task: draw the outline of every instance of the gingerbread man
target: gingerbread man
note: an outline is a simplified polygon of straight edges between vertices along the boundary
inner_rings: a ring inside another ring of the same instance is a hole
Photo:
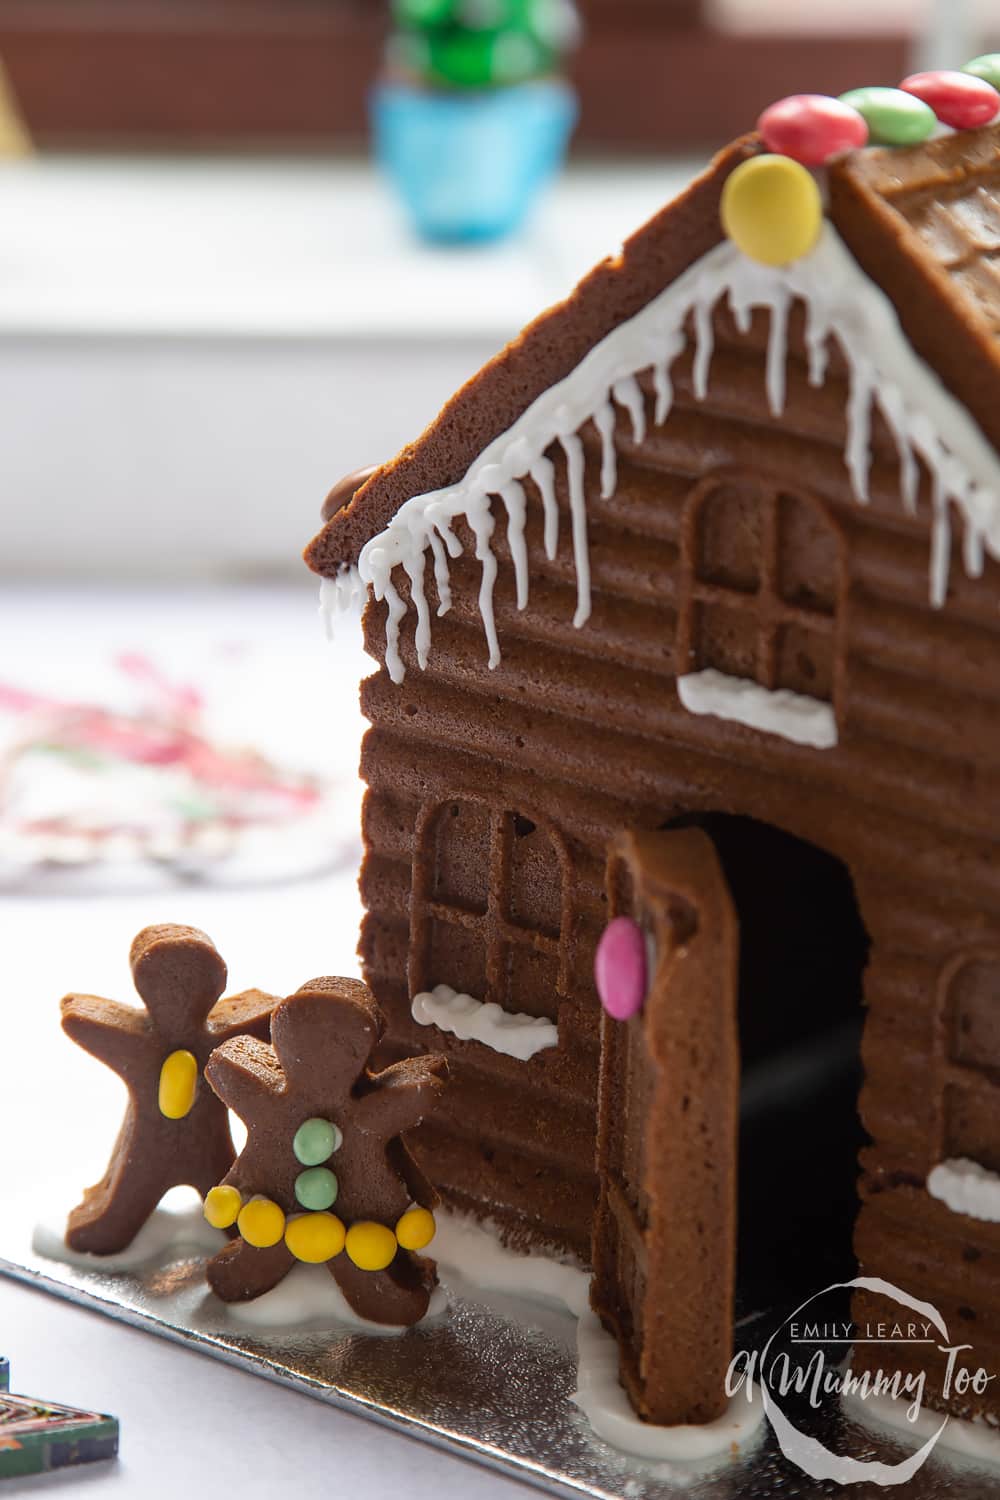
[[[246,1147],[219,1187],[206,1199],[206,1217],[221,1228],[236,1224],[240,1237],[210,1260],[206,1273],[213,1290],[227,1303],[253,1299],[278,1284],[297,1260],[326,1264],[351,1307],[368,1321],[409,1327],[425,1314],[436,1278],[433,1263],[415,1254],[433,1237],[436,1196],[405,1150],[399,1133],[416,1126],[436,1104],[447,1080],[447,1063],[443,1056],[412,1057],[373,1074],[367,1065],[384,1031],[385,1021],[368,988],[358,980],[325,978],[311,981],[277,1007],[272,1018],[272,1046],[243,1036],[218,1047],[207,1064],[206,1078],[223,1103],[243,1118],[249,1132]]]
[[[100,1255],[117,1253],[127,1247],[170,1187],[193,1185],[203,1197],[229,1168],[235,1156],[226,1110],[201,1075],[214,1048],[231,1037],[248,1033],[266,1037],[277,998],[254,989],[220,1001],[227,977],[226,965],[210,939],[196,928],[176,925],[147,926],[135,939],[129,952],[133,981],[146,1010],[94,996],[70,994],[62,1002],[62,1027],[74,1041],[117,1073],[127,1085],[129,1096],[126,1114],[105,1176],[70,1214],[65,1241],[71,1249]]]

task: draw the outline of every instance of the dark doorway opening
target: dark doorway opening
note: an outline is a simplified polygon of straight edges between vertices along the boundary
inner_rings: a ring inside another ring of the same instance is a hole
[[[700,827],[713,840],[735,904],[740,924],[739,1022],[741,1055],[737,1317],[770,1307],[789,1306],[825,1286],[856,1274],[852,1240],[857,1205],[857,1157],[865,1138],[856,1109],[861,1080],[862,976],[870,947],[847,866],[823,850],[770,825],[745,816],[709,812],[681,817],[666,827]]]

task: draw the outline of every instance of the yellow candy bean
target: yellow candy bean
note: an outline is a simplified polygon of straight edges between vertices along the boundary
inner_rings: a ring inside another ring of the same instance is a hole
[[[193,1054],[186,1050],[177,1050],[168,1056],[161,1068],[159,1080],[158,1103],[161,1114],[172,1121],[184,1118],[193,1106],[198,1078],[198,1064]]]
[[[297,1260],[312,1264],[324,1263],[339,1254],[344,1247],[346,1230],[342,1222],[336,1215],[322,1211],[293,1217],[287,1220],[284,1237],[286,1246]]]
[[[242,1208],[237,1220],[238,1232],[245,1242],[254,1248],[270,1248],[282,1240],[285,1230],[285,1214],[277,1204],[265,1197],[257,1196],[252,1199]]]
[[[436,1227],[434,1216],[429,1210],[421,1207],[413,1207],[405,1212],[397,1222],[395,1232],[398,1243],[404,1250],[419,1251],[428,1245],[435,1235]]]
[[[237,1222],[242,1206],[242,1198],[236,1187],[225,1185],[212,1187],[206,1196],[203,1207],[204,1217],[211,1226],[218,1229],[225,1229]]]
[[[722,191],[720,214],[724,231],[743,253],[753,260],[768,265],[784,265],[807,254],[816,244],[823,222],[822,202],[816,181],[806,167],[785,156],[763,154],[744,161],[727,178]]]
[[[395,1257],[397,1246],[396,1238],[392,1230],[383,1225],[370,1221],[361,1221],[351,1226],[346,1233],[345,1246],[348,1257],[358,1268],[367,1271],[378,1271],[386,1268]]]

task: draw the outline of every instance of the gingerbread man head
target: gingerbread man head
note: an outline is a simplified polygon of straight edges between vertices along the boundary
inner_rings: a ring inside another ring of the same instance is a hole
[[[277,1007],[272,1018],[271,1041],[287,1080],[287,1086],[303,1096],[328,1099],[349,1093],[356,1081],[361,1077],[385,1030],[385,1021],[368,987],[358,980],[324,977],[309,981]]]
[[[174,924],[146,926],[135,938],[131,946],[129,959],[136,991],[142,999],[156,1030],[167,1044],[188,1045],[190,1036],[201,1031],[210,1012],[223,993],[227,979],[227,967],[222,957],[206,934],[195,928]]]

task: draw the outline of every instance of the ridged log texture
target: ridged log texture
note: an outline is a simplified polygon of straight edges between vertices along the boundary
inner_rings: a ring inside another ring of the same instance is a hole
[[[383,668],[362,685],[363,709],[373,725],[364,744],[366,858],[360,885],[367,909],[361,944],[366,976],[390,1019],[390,1048],[403,1052],[430,1047],[451,1055],[454,1080],[445,1108],[411,1142],[424,1168],[450,1200],[497,1222],[512,1240],[588,1255],[595,1190],[593,1155],[599,1040],[591,961],[606,915],[604,872],[607,843],[625,827],[657,828],[681,814],[714,811],[753,816],[818,845],[848,866],[873,949],[865,980],[863,1123],[873,1142],[863,1155],[863,1199],[856,1239],[863,1271],[897,1280],[915,1295],[973,1310],[977,1352],[1000,1346],[1000,1228],[948,1213],[922,1187],[930,1167],[955,1151],[953,1103],[967,1085],[984,1112],[983,1069],[954,1067],[955,1023],[947,976],[969,955],[1000,952],[1000,570],[989,558],[978,580],[962,569],[962,518],[953,514],[954,545],[944,608],[928,602],[930,481],[923,471],[916,515],[902,506],[896,445],[876,412],[868,505],[853,498],[844,461],[846,380],[835,346],[828,381],[819,391],[807,385],[800,317],[793,311],[785,413],[769,415],[763,377],[766,319],[741,338],[725,314],[715,315],[717,345],[706,401],[693,399],[690,354],[674,366],[675,407],[663,427],[653,426],[653,390],[645,386],[649,436],[637,446],[626,414],[617,416],[618,486],[612,499],[599,498],[599,438],[585,428],[593,613],[582,630],[572,626],[577,597],[564,459],[554,447],[561,532],[555,560],[544,557],[540,495],[527,483],[530,602],[518,612],[503,506],[497,501],[495,613],[504,660],[490,672],[478,603],[481,572],[462,524],[463,557],[451,565],[452,609],[434,623],[428,668],[416,665],[411,608],[401,628],[406,681],[394,687]],[[840,743],[822,752],[683,709],[676,692],[677,671],[698,669],[758,630],[752,598],[732,599],[739,621],[735,637],[692,626],[692,566],[731,584],[746,559],[718,547],[721,523],[692,531],[689,496],[711,474],[737,495],[729,518],[752,550],[759,538],[746,499],[754,484],[802,500],[826,517],[821,536],[792,524],[778,546],[781,578],[804,578],[819,563],[816,654],[801,669],[828,672]],[[408,1004],[415,990],[475,977],[478,943],[492,952],[479,997],[558,1020],[559,1046],[524,1063],[413,1023]],[[483,830],[516,815],[540,846],[524,883],[525,928],[541,932],[559,907],[557,960],[541,938],[508,944],[510,873]],[[386,607],[371,603],[365,615],[368,651],[383,661]],[[450,853],[439,829],[453,807],[465,854]],[[424,579],[433,617],[438,603],[429,561]],[[993,1151],[1000,1157],[1000,1109],[993,1108]],[[409,582],[399,569],[393,581],[405,597]],[[679,661],[681,636],[696,654]]]

